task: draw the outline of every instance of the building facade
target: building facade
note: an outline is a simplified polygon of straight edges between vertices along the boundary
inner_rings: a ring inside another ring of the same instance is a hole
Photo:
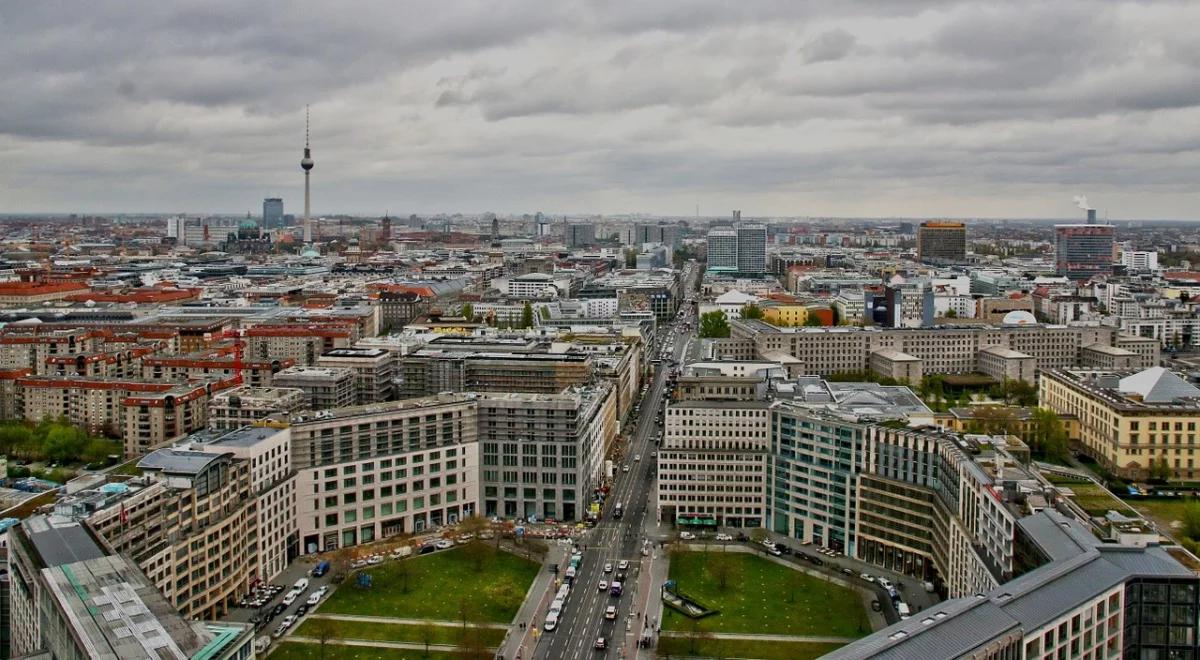
[[[966,228],[963,222],[921,222],[917,230],[917,252],[919,260],[926,263],[945,264],[966,262]]]
[[[1086,280],[1098,275],[1111,275],[1113,271],[1114,253],[1114,231],[1111,225],[1086,224],[1082,225],[1055,225],[1055,254],[1056,274],[1075,280]]]

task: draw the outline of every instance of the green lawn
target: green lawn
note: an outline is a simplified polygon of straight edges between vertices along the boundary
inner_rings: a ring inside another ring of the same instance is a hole
[[[277,648],[269,657],[273,660],[390,660],[397,659],[410,660],[462,660],[463,656],[456,653],[431,651],[427,657],[422,650],[339,646],[334,644],[326,644],[323,657],[320,645],[285,641],[279,644]]]
[[[1071,489],[1075,493],[1074,501],[1088,513],[1094,516],[1103,516],[1109,510],[1114,510],[1128,514],[1136,513],[1125,503],[1114,496],[1110,492],[1090,481],[1077,481],[1057,476],[1051,476],[1048,480],[1057,485],[1061,485]]]
[[[358,640],[407,642],[420,644],[424,643],[420,626],[414,625],[337,620],[331,621],[336,631],[336,637],[342,639]],[[462,627],[434,626],[431,644],[456,645],[460,643],[463,631]],[[485,644],[491,647],[498,646],[504,637],[505,629],[485,628],[479,631]],[[316,620],[309,618],[293,634],[299,636],[316,637]]]
[[[671,557],[670,578],[675,580],[680,592],[721,613],[701,620],[700,629],[716,632],[730,632],[861,637],[872,631],[859,593],[747,553],[679,552]],[[665,607],[663,629],[687,630],[690,619]],[[730,575],[725,591],[721,590],[712,570],[714,564],[723,561],[730,562]],[[720,560],[713,557],[718,554],[725,554]]]
[[[358,587],[355,576],[349,577],[319,609],[322,614],[346,614],[455,621],[460,619],[463,603],[472,611],[470,619],[488,622],[510,623],[541,566],[537,563],[489,547],[480,571],[476,570],[467,550],[455,549],[388,563],[367,571],[372,576],[373,586],[369,588]],[[406,593],[404,587],[403,570],[409,570]]]
[[[721,658],[734,657],[761,660],[811,660],[840,648],[841,644],[735,640],[699,639],[695,645],[696,652],[692,653],[691,641],[686,638],[664,637],[659,640],[656,656],[664,659],[673,656],[707,656]]]
[[[1178,498],[1176,499],[1148,499],[1126,500],[1127,504],[1159,523],[1161,532],[1177,536],[1183,535],[1181,527],[1184,513],[1188,507],[1200,501],[1192,498]]]

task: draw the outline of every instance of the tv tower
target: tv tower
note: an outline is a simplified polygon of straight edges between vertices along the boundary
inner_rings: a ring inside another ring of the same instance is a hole
[[[306,129],[304,153],[300,165],[304,173],[304,222],[303,239],[305,243],[311,243],[312,239],[312,224],[310,212],[310,172],[314,166],[314,161],[311,156],[311,150],[309,144],[309,110],[306,104]]]

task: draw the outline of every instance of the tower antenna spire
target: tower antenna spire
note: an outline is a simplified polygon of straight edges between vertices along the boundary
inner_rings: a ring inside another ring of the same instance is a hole
[[[306,103],[305,145],[301,162],[301,167],[304,173],[304,231],[303,238],[305,243],[311,243],[313,238],[311,217],[310,212],[310,201],[309,182],[310,172],[314,166],[314,162],[311,156],[311,151],[309,141],[309,107]]]
[[[306,150],[310,145],[310,134],[309,127],[310,123],[309,118],[310,115],[309,110],[309,106],[310,105],[306,104],[306,123],[305,142]]]

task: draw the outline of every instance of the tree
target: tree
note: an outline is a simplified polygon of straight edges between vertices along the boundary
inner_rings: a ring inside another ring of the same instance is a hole
[[[948,309],[945,315],[945,318],[957,318],[958,314],[956,310],[952,309]]]
[[[488,602],[494,603],[501,607],[515,609],[519,608],[524,598],[525,593],[511,581],[507,580],[499,580],[485,587],[484,592],[487,596]]]
[[[764,316],[763,310],[758,306],[752,303],[744,306],[741,311],[741,318],[749,320],[762,319]]]
[[[534,324],[534,317],[531,303],[529,301],[525,301],[522,312],[521,325],[522,328],[532,328]]]
[[[464,629],[459,646],[460,648],[460,656],[466,658],[483,660],[491,657],[491,653],[488,648],[485,633],[485,629],[479,622],[475,622],[468,628]]]
[[[335,584],[340,584],[347,576],[351,568],[351,552],[349,548],[342,548],[333,552],[329,558],[330,566],[331,581]]]
[[[337,636],[336,626],[333,620],[322,618],[313,618],[310,629],[309,635],[317,640],[319,644],[320,659],[324,660],[328,642]]]
[[[1017,420],[1015,415],[1011,408],[1000,406],[980,406],[974,412],[974,424],[980,432],[988,435],[1011,434],[1016,424]]]
[[[700,620],[689,618],[686,623],[686,635],[688,642],[688,647],[690,655],[698,655],[700,646],[702,641],[709,640],[713,638],[712,634],[702,628]]]
[[[637,250],[631,248],[624,251],[624,259],[625,267],[633,269],[637,267]]]
[[[1150,479],[1159,482],[1165,482],[1169,480],[1171,475],[1171,469],[1165,456],[1162,456],[1157,462],[1151,457],[1149,460],[1149,471]]]
[[[475,318],[473,305],[469,302],[464,302],[461,308],[461,316],[470,321],[471,321]]]
[[[1031,427],[1026,439],[1032,453],[1050,462],[1065,463],[1068,455],[1068,435],[1062,422],[1054,411],[1046,408],[1035,408],[1031,415]]]
[[[715,310],[701,315],[700,321],[699,334],[700,338],[728,338],[730,335],[730,330],[725,313],[720,310]]]
[[[806,317],[804,323],[804,327],[821,327],[822,325],[820,318],[814,313],[810,313]]]
[[[437,631],[435,626],[431,620],[423,620],[418,626],[417,632],[419,641],[424,645],[424,657],[428,657],[430,652],[430,646],[437,638]]]
[[[836,305],[831,305],[831,315],[832,319],[831,322],[833,326],[841,326],[844,320],[841,317],[841,313],[839,307]]]
[[[765,528],[759,527],[751,530],[750,537],[751,541],[755,544],[756,547],[763,548],[762,542],[769,538],[769,534]]]
[[[729,583],[736,583],[739,573],[740,565],[737,561],[737,557],[725,551],[724,545],[721,552],[713,554],[707,561],[707,569],[717,583],[719,590],[723,592],[727,590]]]

